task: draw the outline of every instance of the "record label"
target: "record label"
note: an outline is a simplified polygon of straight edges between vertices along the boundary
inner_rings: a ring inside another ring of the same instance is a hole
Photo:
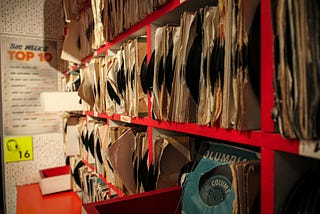
[[[231,189],[231,183],[226,177],[221,175],[217,175],[210,178],[206,181],[204,183],[200,189],[199,191],[200,197],[203,202],[209,206],[214,206],[218,205],[222,202],[230,195]]]

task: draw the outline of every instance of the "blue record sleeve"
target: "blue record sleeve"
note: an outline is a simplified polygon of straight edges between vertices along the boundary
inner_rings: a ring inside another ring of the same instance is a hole
[[[232,184],[233,177],[231,170],[231,164],[237,162],[243,162],[249,160],[260,160],[260,154],[256,152],[224,144],[212,142],[205,142],[206,150],[202,152],[200,160],[193,171],[185,174],[182,184],[183,191],[182,198],[182,213],[186,214],[221,213],[233,213],[233,209],[235,197],[235,193]]]

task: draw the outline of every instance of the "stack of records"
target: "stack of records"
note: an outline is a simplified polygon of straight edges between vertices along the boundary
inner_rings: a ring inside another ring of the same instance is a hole
[[[318,0],[305,0],[299,1],[286,0],[272,1],[273,25],[274,36],[275,70],[274,79],[276,116],[280,133],[287,138],[297,138],[307,140],[315,140],[320,138],[320,125],[319,121],[320,111],[320,58],[319,51],[320,45],[319,41],[320,23],[320,4]]]

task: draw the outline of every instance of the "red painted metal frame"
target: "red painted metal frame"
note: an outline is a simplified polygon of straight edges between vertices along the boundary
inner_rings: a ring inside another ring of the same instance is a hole
[[[150,23],[148,26],[147,24],[147,61],[149,65],[152,53],[152,41],[151,37],[152,31]],[[149,166],[151,165],[153,158],[153,146],[152,137],[148,137],[148,162]],[[152,110],[151,105],[152,107],[151,99],[151,95],[149,91],[147,92],[148,100],[148,118],[151,118],[152,116],[151,111],[152,113]],[[147,133],[148,136],[152,136],[152,127],[148,126]]]
[[[271,14],[271,5],[270,0],[261,0],[261,44],[261,53],[260,51],[261,57],[261,129],[265,132],[274,132],[274,123],[271,116],[274,105],[274,100],[273,77],[274,66],[273,55],[273,36]]]

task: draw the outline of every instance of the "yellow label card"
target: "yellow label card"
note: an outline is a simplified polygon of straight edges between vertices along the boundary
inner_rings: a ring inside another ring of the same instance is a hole
[[[33,158],[33,145],[32,136],[22,136],[20,137],[5,137],[4,140],[4,148],[5,162],[14,162],[19,161],[32,160]]]

